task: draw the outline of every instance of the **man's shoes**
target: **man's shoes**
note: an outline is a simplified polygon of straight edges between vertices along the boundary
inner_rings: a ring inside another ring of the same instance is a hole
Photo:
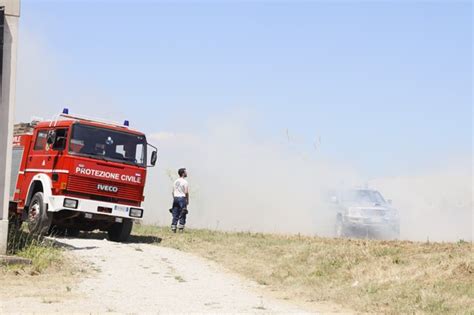
[[[171,227],[171,231],[174,233],[176,233],[177,229],[176,225],[172,225]]]
[[[177,230],[181,233],[185,232],[184,231],[184,228],[180,228]]]

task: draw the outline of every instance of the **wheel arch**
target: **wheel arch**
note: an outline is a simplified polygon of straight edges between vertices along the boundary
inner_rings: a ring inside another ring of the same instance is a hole
[[[32,179],[29,188],[26,201],[25,203],[26,207],[29,207],[30,202],[34,195],[38,192],[42,192],[44,196],[44,202],[48,207],[49,205],[49,198],[52,194],[52,184],[51,180],[49,176],[45,174],[36,174]]]

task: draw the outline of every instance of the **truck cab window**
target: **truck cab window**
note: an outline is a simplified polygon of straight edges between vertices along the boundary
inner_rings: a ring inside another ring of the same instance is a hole
[[[60,151],[65,149],[67,141],[67,129],[57,129],[56,132],[56,139],[53,145],[53,150],[57,150]]]
[[[44,150],[47,142],[48,131],[46,130],[40,130],[39,132],[38,130],[37,136],[34,147],[34,150],[37,151]]]
[[[108,160],[140,166],[145,166],[146,158],[146,138],[142,135],[137,135],[132,133],[114,130],[113,129],[90,126],[82,124],[75,124],[72,128],[70,143],[69,148],[69,152],[103,160]]]

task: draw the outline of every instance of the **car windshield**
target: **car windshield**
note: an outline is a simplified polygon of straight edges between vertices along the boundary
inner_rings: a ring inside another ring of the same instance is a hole
[[[146,139],[144,136],[102,128],[79,124],[73,126],[69,149],[69,152],[76,154],[87,156],[99,159],[116,161],[141,166],[145,166],[146,160]]]
[[[345,193],[344,193],[343,197],[343,201],[351,203],[362,203],[379,204],[381,205],[386,203],[386,202],[382,196],[378,191],[366,190],[352,190]]]

